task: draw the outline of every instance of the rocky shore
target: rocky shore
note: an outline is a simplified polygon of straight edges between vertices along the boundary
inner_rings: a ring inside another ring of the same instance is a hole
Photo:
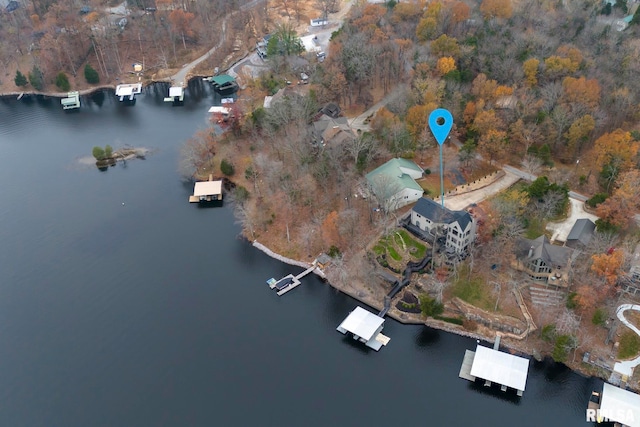
[[[536,349],[531,347],[527,340],[515,340],[512,335],[494,331],[484,327],[480,327],[475,332],[467,330],[460,326],[432,318],[425,319],[421,314],[399,312],[392,310],[386,315],[402,324],[423,325],[446,332],[473,339],[494,343],[499,333],[501,337],[501,346],[507,349],[512,353],[533,357],[542,360]],[[334,288],[347,295],[376,310],[382,310],[383,303],[372,298],[364,291],[337,286],[329,281],[324,273],[319,267],[312,271]],[[308,268],[312,264],[288,258],[276,253],[254,239],[252,245],[269,256],[284,263],[304,268]],[[587,367],[579,361],[575,362],[568,361],[566,365],[575,372],[588,377],[595,374],[588,371]],[[604,380],[609,379],[601,375],[597,375]]]

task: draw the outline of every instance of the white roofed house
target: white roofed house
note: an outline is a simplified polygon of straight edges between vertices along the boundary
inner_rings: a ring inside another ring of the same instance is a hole
[[[395,158],[390,160],[367,174],[366,179],[369,188],[373,193],[380,204],[381,208],[388,212],[393,211],[408,204],[415,202],[422,197],[424,190],[415,180],[422,178],[423,169],[410,160],[399,158]]]
[[[438,203],[428,198],[420,198],[412,209],[409,223],[406,227],[415,234],[428,241],[432,242],[437,238],[444,238],[445,250],[450,253],[461,254],[466,252],[476,236],[476,221],[467,211],[452,211]]]

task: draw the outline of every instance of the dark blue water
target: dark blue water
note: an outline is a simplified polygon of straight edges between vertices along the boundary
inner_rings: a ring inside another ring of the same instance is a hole
[[[299,271],[268,258],[241,239],[230,208],[202,209],[187,202],[193,186],[182,182],[177,172],[178,147],[197,129],[207,127],[207,109],[214,103],[208,88],[195,85],[187,93],[185,106],[173,108],[163,102],[164,90],[147,89],[133,108],[120,105],[111,93],[84,99],[80,112],[63,113],[57,100],[0,100],[0,426],[98,427],[103,426],[398,426],[584,426],[586,404],[591,391],[601,383],[558,366],[533,362],[524,398],[471,384],[457,377],[465,349],[475,348],[475,341],[419,326],[405,326],[388,319],[384,332],[392,341],[378,353],[369,351],[334,330],[356,303],[310,275],[297,290],[279,298],[266,287],[265,279]],[[144,146],[155,150],[146,160],[131,161],[102,172],[77,160],[90,154],[93,145]]]

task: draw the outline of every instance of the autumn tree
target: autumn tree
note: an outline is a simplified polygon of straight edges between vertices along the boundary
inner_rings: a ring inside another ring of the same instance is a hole
[[[592,263],[591,270],[599,276],[603,277],[605,284],[611,287],[616,283],[621,268],[624,261],[624,251],[620,249],[615,249],[603,254],[596,254],[592,256]]]
[[[562,83],[563,89],[564,91],[562,99],[568,103],[572,103],[581,104],[590,109],[594,109],[599,105],[601,89],[597,79],[587,79],[584,77],[575,78],[571,77],[566,77]]]
[[[442,57],[446,56],[456,58],[458,58],[460,54],[460,48],[457,39],[443,34],[431,43],[431,50],[432,54],[438,57]]]
[[[563,57],[556,55],[552,55],[544,60],[545,68],[545,72],[549,77],[554,78],[571,73],[574,73],[578,68],[578,64],[574,62],[569,58]]]
[[[504,128],[504,124],[502,120],[498,117],[493,109],[479,112],[475,118],[473,122],[472,129],[482,136],[487,134],[490,130],[501,130]]]
[[[453,24],[458,24],[467,20],[470,16],[470,8],[465,2],[461,1],[455,1],[451,7],[451,19]]]
[[[504,153],[506,149],[506,132],[494,129],[490,129],[483,135],[482,135],[478,143],[478,149],[484,156],[488,157],[489,162],[491,165],[493,161]]]
[[[538,80],[537,81],[537,77],[540,61],[534,58],[530,58],[523,63],[523,71],[525,75],[525,80],[528,86],[532,87],[536,85]]]
[[[606,133],[596,140],[594,146],[594,153],[596,157],[596,164],[601,170],[601,175],[607,185],[609,189],[612,184],[620,173],[629,169],[633,166],[633,162],[638,152],[640,143],[634,140],[629,132],[618,129],[610,133]]]
[[[168,18],[175,33],[180,34],[183,44],[184,49],[186,49],[186,37],[191,38],[195,38],[195,32],[192,25],[195,18],[194,14],[190,12],[187,12],[181,9],[175,9],[170,13]]]
[[[612,226],[621,228],[626,226],[630,221],[635,213],[640,210],[640,197],[638,197],[638,192],[640,188],[640,170],[633,169],[621,174],[617,183],[617,187],[612,196],[608,198],[597,206],[596,211],[597,215],[604,221]]]
[[[567,150],[569,155],[574,156],[581,151],[585,143],[588,141],[591,134],[595,128],[595,121],[592,116],[587,114],[575,120],[564,135],[567,140]]]
[[[451,72],[456,70],[456,68],[455,59],[451,57],[442,57],[438,59],[436,67],[439,73],[443,76]]]
[[[511,0],[483,0],[480,6],[480,10],[485,20],[490,20],[496,18],[508,19],[512,16],[513,12]]]

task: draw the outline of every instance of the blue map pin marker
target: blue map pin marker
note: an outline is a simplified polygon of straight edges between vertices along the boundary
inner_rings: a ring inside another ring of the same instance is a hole
[[[448,110],[439,108],[435,110],[430,114],[428,123],[431,131],[439,145],[442,145],[451,131],[453,123],[453,119],[452,115]]]

